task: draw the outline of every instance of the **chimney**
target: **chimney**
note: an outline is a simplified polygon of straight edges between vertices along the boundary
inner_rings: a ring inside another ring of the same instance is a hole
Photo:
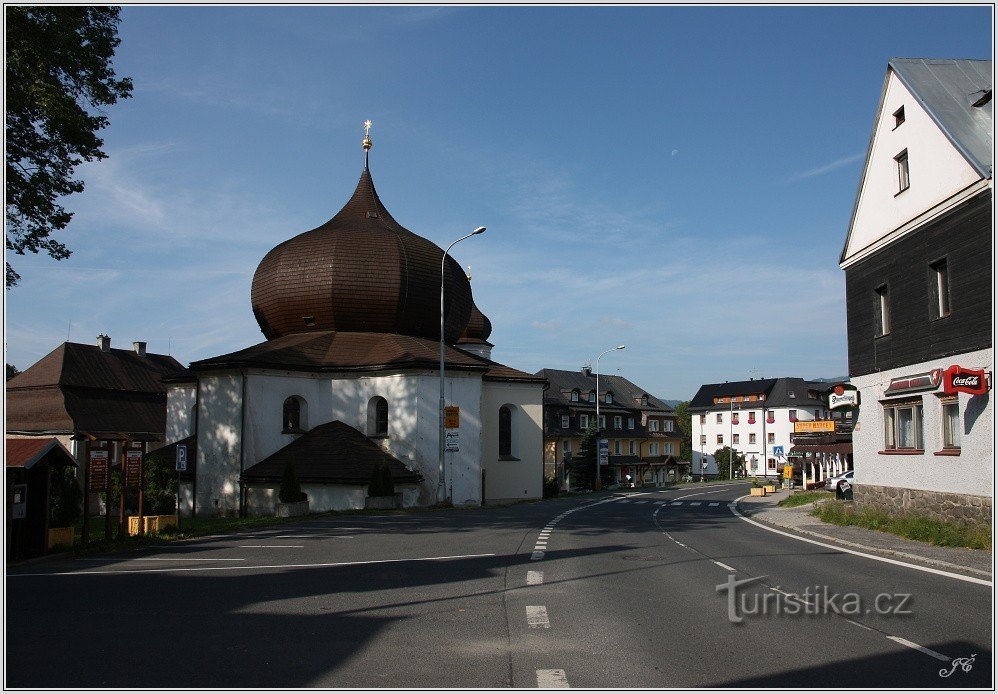
[[[133,349],[135,353],[139,356],[146,356],[146,342],[134,341],[133,344]]]
[[[592,375],[592,371],[591,366],[587,365],[582,367],[582,373],[586,376],[588,377]]]
[[[97,336],[97,345],[101,350],[103,352],[110,352],[110,337],[102,333]]]

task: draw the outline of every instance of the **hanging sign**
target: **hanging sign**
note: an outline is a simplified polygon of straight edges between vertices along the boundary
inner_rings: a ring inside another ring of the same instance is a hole
[[[794,433],[802,433],[835,432],[835,422],[831,420],[816,420],[812,421],[798,421],[794,422]]]
[[[937,389],[940,384],[942,379],[942,369],[935,369],[931,371],[908,376],[892,379],[888,387],[885,391],[885,395],[890,395],[907,392]]]
[[[858,389],[854,386],[846,384],[837,384],[828,395],[829,409],[833,410],[840,409],[850,409],[858,407],[860,403],[860,395]]]
[[[460,408],[457,406],[448,406],[444,408],[444,426],[448,429],[457,429],[460,425]]]
[[[954,394],[962,392],[974,395],[982,395],[990,389],[990,383],[986,373],[982,370],[967,369],[957,365],[953,365],[944,371],[943,380],[943,391],[947,394]]]
[[[140,483],[142,459],[142,452],[138,450],[127,450],[125,456],[125,483],[126,487],[139,487]]]
[[[90,450],[90,492],[97,492],[104,491],[108,480],[108,450]]]

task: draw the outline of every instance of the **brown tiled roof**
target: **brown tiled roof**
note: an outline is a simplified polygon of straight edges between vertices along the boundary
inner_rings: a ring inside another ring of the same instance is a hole
[[[388,333],[322,331],[309,333],[299,333],[277,338],[240,351],[192,363],[191,367],[196,371],[223,368],[249,367],[312,371],[369,371],[390,368],[439,369],[439,342],[424,338]],[[543,383],[544,380],[518,370],[464,352],[445,345],[445,368],[449,370],[480,371],[487,380],[519,380]]]
[[[7,430],[30,432],[79,432],[112,434],[116,437],[158,438],[165,431],[166,411],[166,387],[160,380],[161,376],[182,372],[184,368],[173,357],[151,353],[141,356],[130,350],[114,349],[104,352],[99,347],[74,343],[64,343],[31,367],[7,382]]]
[[[480,311],[473,301],[471,312],[467,326],[461,336],[459,342],[486,342],[491,334],[492,330],[492,326],[490,320]]]
[[[352,484],[369,484],[376,463],[383,461],[388,463],[395,483],[418,483],[422,478],[419,473],[411,471],[400,461],[383,450],[358,430],[339,421],[333,421],[315,427],[288,445],[243,472],[242,479],[248,482],[272,482],[281,480],[287,462],[293,459],[299,481],[305,483]]]
[[[265,338],[272,339],[295,333],[333,330],[408,334],[430,338],[439,335],[439,296],[442,250],[432,242],[409,231],[393,219],[379,199],[369,169],[365,168],[353,195],[339,213],[323,225],[289,239],[269,251],[256,270],[252,283],[251,305]],[[445,331],[447,343],[453,343],[466,328],[471,310],[471,287],[460,265],[448,255],[445,277]]]
[[[5,461],[6,467],[14,467],[29,468],[42,459],[49,455],[53,456],[53,462],[57,461],[62,464],[77,466],[72,456],[56,438],[28,438],[24,439],[7,437],[5,451]]]

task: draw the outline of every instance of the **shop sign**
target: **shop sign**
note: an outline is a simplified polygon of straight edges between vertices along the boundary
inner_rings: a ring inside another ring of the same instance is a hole
[[[990,380],[987,373],[982,370],[967,369],[957,365],[953,365],[944,371],[943,384],[943,391],[947,394],[954,394],[961,392],[973,395],[982,395],[990,389]]]
[[[816,420],[812,421],[796,421],[794,424],[794,433],[804,433],[835,432],[835,422],[831,420]]]
[[[900,393],[937,389],[942,381],[943,369],[935,369],[929,372],[921,373],[892,379],[888,387],[885,391],[885,395],[892,395]]]
[[[850,409],[858,407],[860,403],[860,395],[858,390],[855,386],[844,384],[837,384],[828,395],[829,409],[833,410],[840,409]]]

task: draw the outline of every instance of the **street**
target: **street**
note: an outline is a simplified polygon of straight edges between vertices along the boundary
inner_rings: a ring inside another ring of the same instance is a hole
[[[729,505],[749,491],[744,482],[656,491],[631,490],[610,496],[559,499],[500,508],[374,516],[329,516],[247,533],[21,567],[6,574],[6,687],[197,687],[583,687],[991,687],[991,585],[837,551],[766,530],[741,519]],[[804,614],[803,601],[819,606],[822,591],[844,597],[826,613]],[[747,580],[733,599],[724,584]],[[974,657],[968,669],[951,665],[954,659]]]

